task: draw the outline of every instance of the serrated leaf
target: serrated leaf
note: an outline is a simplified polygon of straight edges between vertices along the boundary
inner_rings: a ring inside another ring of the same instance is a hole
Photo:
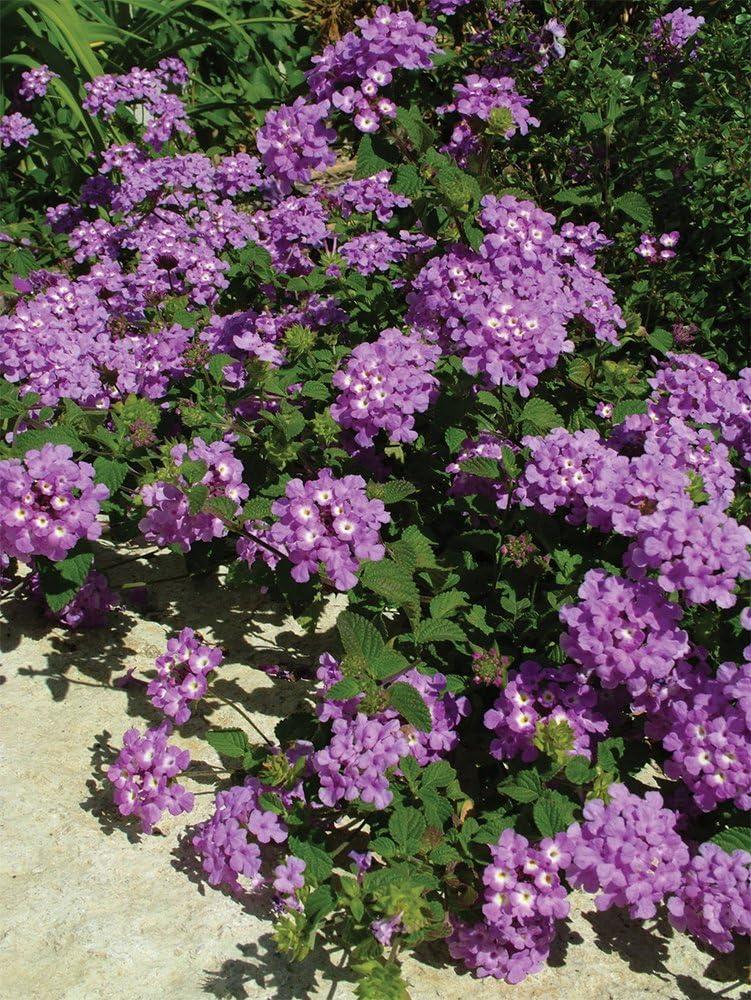
[[[563,419],[554,406],[549,402],[538,397],[527,400],[520,414],[520,419],[530,424],[538,431],[546,431],[563,425]]]
[[[430,611],[432,618],[436,619],[452,617],[459,608],[467,604],[468,598],[467,594],[458,590],[453,590],[436,595],[430,602]]]
[[[617,424],[621,422],[631,415],[645,413],[647,410],[647,404],[645,400],[629,399],[621,401],[614,407],[612,417],[613,423]]]
[[[451,803],[444,793],[440,792],[433,788],[427,788],[420,791],[420,797],[425,818],[429,826],[440,828],[452,817],[453,809]]]
[[[389,704],[401,714],[406,721],[420,731],[429,733],[432,723],[430,713],[420,693],[411,685],[405,682],[397,681],[390,685],[388,689]]]
[[[442,865],[447,865],[457,863],[461,860],[461,856],[455,848],[448,844],[441,844],[430,853],[429,858],[432,863]]]
[[[409,669],[409,662],[404,655],[390,647],[386,647],[380,655],[370,664],[372,676],[377,680],[382,681],[387,680]]]
[[[179,467],[180,474],[188,484],[198,484],[208,471],[208,465],[202,460],[193,460],[185,458],[182,462]]]
[[[411,199],[417,198],[422,192],[424,188],[424,184],[415,165],[413,164],[402,164],[397,167],[394,177],[391,182],[390,187],[393,192],[407,197]]]
[[[309,398],[317,400],[328,400],[330,393],[329,388],[323,383],[319,381],[306,381],[303,385],[302,390],[302,394]]]
[[[670,351],[674,350],[674,342],[672,334],[668,331],[662,328],[658,328],[648,335],[648,342],[658,353],[666,354]]]
[[[534,769],[527,769],[508,779],[499,786],[499,791],[517,801],[527,802],[535,800],[543,791],[543,785],[539,774]]]
[[[124,482],[128,472],[128,467],[126,463],[100,456],[94,460],[95,477],[97,482],[106,485],[109,490],[110,499],[116,494]]]
[[[379,836],[369,841],[368,848],[377,854],[384,858],[391,858],[395,856],[396,852],[396,845],[392,839],[384,836]]]
[[[202,511],[209,495],[209,489],[207,485],[199,484],[190,488],[187,493],[189,512],[192,515],[196,515]]]
[[[290,853],[304,861],[306,865],[305,875],[317,882],[324,882],[331,873],[333,866],[332,860],[328,853],[320,847],[308,841],[294,836],[290,836],[288,842]]]
[[[716,844],[728,853],[740,850],[751,853],[751,828],[747,827],[732,827],[722,831],[711,838],[711,842]]]
[[[55,563],[45,560],[37,560],[41,587],[46,601],[51,611],[58,612],[63,608],[73,599],[88,576],[93,565],[94,557],[92,553],[77,553]]]
[[[588,759],[580,754],[570,759],[566,765],[565,770],[565,774],[568,780],[577,785],[585,784],[593,778],[596,772],[592,768]]]
[[[426,789],[447,787],[456,777],[456,770],[446,761],[434,761],[421,770],[421,788]]]
[[[228,497],[217,497],[211,496],[206,499],[203,506],[203,510],[207,512],[212,513],[226,520],[230,520],[234,519],[237,509],[237,503]]]
[[[23,457],[29,450],[40,450],[45,444],[66,445],[71,448],[74,453],[85,451],[85,446],[79,437],[70,429],[60,426],[43,429],[36,429],[25,431],[17,435],[13,440],[12,449],[14,455]]]
[[[368,562],[363,565],[361,580],[364,586],[381,596],[392,606],[419,609],[420,599],[417,587],[411,575],[403,566],[388,560],[382,560],[378,562]]]
[[[535,803],[533,807],[533,817],[538,830],[543,837],[551,837],[567,828],[573,822],[575,805],[559,792],[546,789]]]
[[[432,546],[436,543],[432,543],[415,525],[411,525],[402,533],[402,539],[408,543],[414,549],[417,560],[416,564],[418,568],[436,568],[437,564],[434,557]]]
[[[413,484],[405,480],[391,480],[384,483],[370,482],[367,487],[367,494],[370,499],[380,499],[385,505],[393,504],[405,499],[415,493],[417,489]]]
[[[221,354],[213,355],[210,359],[207,366],[209,372],[214,380],[218,382],[222,380],[224,369],[229,365],[235,363],[236,359],[229,355],[223,353]]]
[[[346,677],[337,682],[328,689],[325,696],[327,700],[347,700],[356,696],[362,693],[361,685],[353,678]]]
[[[346,654],[347,662],[357,671],[367,675],[370,668],[370,663],[376,661],[385,649],[384,640],[371,622],[356,613],[349,611],[343,611],[337,618],[337,628]]]
[[[597,751],[597,763],[598,767],[607,772],[618,772],[618,760],[623,756],[625,748],[624,740],[619,737],[611,737],[598,744]]]
[[[582,186],[558,190],[553,196],[553,200],[563,204],[580,205],[588,204],[599,205],[601,201],[601,194],[592,187]]]
[[[431,146],[435,138],[435,133],[424,121],[420,110],[416,105],[412,105],[408,108],[397,108],[396,123],[403,129],[412,145],[418,153],[422,153]]]
[[[397,807],[392,813],[389,819],[389,833],[404,854],[410,854],[415,853],[419,847],[423,835],[426,829],[426,822],[420,811],[413,807]]]
[[[357,162],[354,174],[354,179],[364,179],[385,170],[392,170],[394,166],[393,155],[389,160],[380,154],[385,151],[381,145],[369,135],[365,133],[360,140],[357,153]]]
[[[626,192],[614,200],[613,206],[635,221],[646,230],[650,230],[654,224],[652,212],[650,207],[644,196],[636,192]]]
[[[250,748],[245,733],[239,729],[223,729],[219,730],[210,730],[205,736],[206,741],[221,755],[232,758],[243,758]]]
[[[414,639],[419,644],[443,641],[464,642],[467,637],[463,629],[456,622],[443,618],[439,619],[432,618],[421,621],[414,629]]]
[[[461,471],[468,475],[495,480],[501,480],[502,476],[498,462],[496,460],[480,456],[476,456],[467,459],[460,462]]]
[[[258,496],[248,500],[243,508],[242,516],[243,520],[262,520],[271,516],[271,508],[272,500],[265,497]]]
[[[445,431],[444,436],[449,451],[454,454],[459,451],[463,444],[467,439],[467,433],[460,428],[450,427]]]

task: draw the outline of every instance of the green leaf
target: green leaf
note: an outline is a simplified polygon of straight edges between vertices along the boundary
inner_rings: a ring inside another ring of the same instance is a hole
[[[196,484],[200,482],[206,474],[208,470],[207,464],[202,460],[198,460],[184,459],[178,468],[181,475],[189,484]]]
[[[223,377],[224,369],[229,365],[234,363],[236,359],[227,354],[220,353],[211,357],[208,363],[207,368],[215,382],[221,382]]]
[[[751,853],[751,828],[747,827],[731,827],[720,832],[711,838],[711,842],[719,846],[728,853],[738,850],[745,851]]]
[[[630,415],[646,413],[647,409],[647,404],[645,400],[629,399],[625,399],[618,403],[613,409],[612,420],[614,424],[620,423]]]
[[[421,771],[421,786],[423,789],[434,788],[443,788],[450,784],[456,777],[456,770],[446,761],[434,761]]]
[[[573,822],[575,806],[572,802],[559,792],[546,789],[535,803],[533,807],[533,817],[540,834],[544,837],[551,837],[564,830]]]
[[[397,108],[396,120],[398,125],[403,129],[412,145],[418,153],[422,153],[430,147],[435,139],[435,133],[424,121],[419,108],[414,104],[407,108]]]
[[[493,480],[501,480],[502,474],[497,461],[486,457],[476,456],[460,462],[461,471],[465,474]]]
[[[654,349],[660,353],[665,354],[674,349],[674,342],[672,334],[668,331],[661,328],[656,328],[653,332],[648,335],[648,342]]]
[[[250,747],[245,733],[239,729],[218,729],[209,731],[205,736],[206,741],[222,756],[233,758],[242,758],[249,751]]]
[[[385,159],[381,154],[385,151],[382,144],[366,133],[361,139],[358,147],[356,168],[354,174],[354,179],[364,179],[385,170],[394,170],[393,153],[391,159]]]
[[[440,792],[433,788],[426,788],[420,790],[420,798],[427,823],[432,827],[441,828],[451,817],[453,813],[453,808],[445,793]]]
[[[435,543],[431,542],[415,525],[410,525],[403,533],[401,537],[405,541],[414,549],[417,561],[416,568],[437,568],[437,564],[433,553],[432,547]]]
[[[653,227],[654,223],[652,212],[650,207],[644,196],[636,192],[626,192],[614,200],[613,206],[635,221],[645,230],[649,230]]]
[[[424,189],[424,184],[415,165],[410,163],[398,165],[395,174],[390,185],[391,190],[395,193],[403,195],[413,200],[420,196]]]
[[[596,772],[591,767],[588,759],[580,754],[571,758],[566,765],[565,770],[565,774],[568,780],[577,785],[585,784],[593,778]]]
[[[389,679],[409,669],[410,663],[403,655],[393,648],[386,647],[380,655],[371,663],[371,673],[375,679],[381,681]]]
[[[383,858],[390,858],[395,856],[396,852],[396,846],[393,840],[384,836],[379,836],[368,842],[368,847]]]
[[[419,644],[423,644],[442,641],[463,642],[467,638],[463,629],[456,623],[445,618],[439,619],[430,618],[424,620],[417,625],[414,630],[415,641]]]
[[[95,477],[97,482],[106,485],[109,491],[110,499],[113,498],[124,482],[128,472],[128,467],[126,463],[113,460],[100,456],[94,460]]]
[[[405,480],[391,480],[385,483],[369,482],[367,488],[367,494],[370,499],[378,499],[387,505],[398,502],[417,492],[415,485]]]
[[[452,617],[459,608],[467,604],[468,600],[468,595],[462,591],[456,590],[452,590],[439,594],[430,601],[430,612],[433,619]]]
[[[354,678],[346,677],[332,685],[333,686],[326,691],[326,700],[346,700],[357,696],[363,692],[361,686]]]
[[[417,587],[410,573],[402,566],[395,562],[387,560],[382,560],[378,562],[368,562],[364,563],[361,575],[361,581],[366,587],[382,597],[392,606],[419,609],[420,600]]]
[[[347,610],[340,613],[336,623],[339,634],[346,656],[348,664],[357,671],[365,675],[369,673],[371,662],[377,660],[386,647],[383,638],[372,623],[358,614]]]
[[[308,381],[303,384],[302,393],[306,397],[317,400],[328,400],[330,394],[327,386],[323,383],[319,381]]]
[[[212,496],[207,498],[202,509],[207,512],[212,513],[226,520],[232,520],[236,517],[237,506],[236,502],[227,497],[216,497]],[[200,487],[194,487],[195,490]]]
[[[46,560],[37,560],[41,586],[47,603],[51,611],[58,612],[72,600],[88,576],[93,565],[94,557],[92,553],[82,552],[68,557],[55,563]]]
[[[243,520],[262,520],[271,516],[271,511],[272,499],[260,496],[251,498],[247,501],[243,508],[242,516]]]
[[[189,512],[192,515],[196,515],[202,511],[209,495],[209,489],[207,485],[199,484],[190,488],[187,493]]]
[[[14,439],[12,449],[14,455],[23,456],[30,450],[40,450],[45,444],[66,445],[70,447],[74,453],[84,451],[85,446],[78,436],[70,429],[61,426],[49,427],[51,428],[29,430],[17,435]]]
[[[521,420],[531,424],[537,431],[545,431],[563,425],[563,419],[553,405],[545,400],[536,397],[527,401],[522,410],[520,416]]]
[[[290,835],[288,842],[289,852],[306,863],[306,881],[308,876],[317,882],[324,882],[329,876],[333,868],[333,861],[327,852],[311,842]]]
[[[530,802],[536,800],[543,791],[543,785],[539,774],[534,770],[530,769],[520,772],[499,785],[499,791],[518,802]]]
[[[625,744],[623,739],[619,737],[611,737],[598,744],[597,751],[597,763],[598,767],[605,771],[612,772],[618,772],[618,760],[623,756],[625,748]]]
[[[558,190],[553,196],[553,200],[563,204],[580,205],[588,204],[599,205],[601,201],[601,194],[592,187],[581,186]]]
[[[424,732],[429,732],[432,724],[430,713],[420,693],[411,685],[405,682],[397,681],[389,686],[388,690],[389,704],[399,712],[407,722],[418,730]]]
[[[413,807],[397,807],[392,813],[389,819],[389,831],[392,837],[403,853],[409,855],[415,853],[419,848],[421,840],[426,829],[426,822],[419,810]]]

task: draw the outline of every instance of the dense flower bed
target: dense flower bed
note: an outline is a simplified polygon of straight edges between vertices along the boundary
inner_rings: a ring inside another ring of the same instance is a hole
[[[279,723],[275,745],[255,744],[253,731],[204,727],[200,702],[222,671],[223,652],[186,625],[156,660],[145,690],[162,724],[128,732],[108,775],[117,809],[151,832],[165,811],[178,815],[192,810],[190,753],[180,746],[180,726],[195,721],[231,770],[218,770],[215,809],[189,841],[209,884],[266,896],[280,947],[300,960],[319,938],[348,947],[361,998],[402,997],[399,951],[443,938],[452,957],[478,974],[517,983],[543,966],[576,887],[642,921],[662,913],[680,930],[723,952],[751,928],[751,643],[751,617],[738,598],[751,575],[744,477],[751,457],[751,370],[703,356],[685,324],[655,332],[614,289],[611,253],[624,251],[658,277],[684,252],[679,229],[653,236],[628,223],[607,233],[571,200],[539,205],[531,177],[510,189],[501,166],[511,145],[539,127],[538,81],[566,56],[567,28],[557,20],[531,25],[510,1],[483,14],[477,2],[429,3],[431,24],[381,5],[313,59],[303,91],[267,113],[250,151],[203,151],[192,133],[187,67],[177,58],[88,82],[85,110],[121,131],[100,154],[77,199],[50,207],[47,225],[68,247],[60,261],[19,275],[0,324],[0,399],[5,435],[0,456],[0,565],[5,589],[21,589],[67,628],[102,626],[120,600],[96,566],[96,541],[106,524],[113,539],[171,548],[204,574],[229,568],[219,587],[256,587],[309,625],[332,592],[348,595],[331,648],[306,671],[307,709]],[[680,8],[646,25],[632,72],[657,89],[701,61],[702,18]],[[34,122],[15,111],[0,118],[0,141],[21,157],[34,138]],[[23,74],[18,93],[26,103],[44,97],[55,73],[42,65]],[[624,214],[640,223],[640,199],[624,192]],[[499,52],[491,45],[510,24],[515,46]]]

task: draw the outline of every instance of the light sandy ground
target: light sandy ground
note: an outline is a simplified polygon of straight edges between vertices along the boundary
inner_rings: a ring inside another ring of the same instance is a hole
[[[293,709],[302,695],[298,685],[274,682],[250,665],[276,660],[275,641],[283,652],[279,658],[310,657],[312,647],[252,596],[169,582],[153,587],[151,608],[143,615],[119,615],[115,629],[76,635],[50,628],[28,606],[11,600],[0,605],[0,996],[5,1000],[137,1000],[220,997],[290,1000],[355,996],[348,974],[338,970],[342,956],[317,953],[303,963],[291,963],[275,951],[268,917],[203,884],[180,841],[186,823],[179,817],[162,823],[160,836],[140,837],[113,812],[100,788],[102,770],[125,729],[151,715],[141,686],[116,687],[112,682],[129,668],[148,669],[170,630],[189,624],[220,641],[228,653],[218,690],[239,699],[261,730],[271,734],[275,721]],[[517,988],[458,975],[439,946],[407,964],[406,973],[415,1000],[452,1000],[514,996],[518,1000],[605,1000],[749,998],[740,956],[715,958],[661,925],[650,931],[615,912],[599,915],[585,898],[577,902],[549,967]],[[207,716],[214,725],[237,725],[238,716],[211,699]],[[179,568],[169,556],[144,566],[144,575],[153,579],[171,575]],[[196,734],[184,739],[194,758],[217,763],[212,751]],[[211,795],[203,795],[191,821],[210,812]],[[134,579],[135,563],[114,573]],[[335,991],[324,981],[335,977]]]

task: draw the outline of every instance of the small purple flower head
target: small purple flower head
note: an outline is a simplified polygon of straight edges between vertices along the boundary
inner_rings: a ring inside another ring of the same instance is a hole
[[[19,96],[26,101],[31,101],[37,97],[45,97],[49,84],[53,78],[59,78],[59,75],[51,71],[47,65],[40,65],[21,74],[21,83],[19,87]]]
[[[15,112],[11,114],[0,117],[0,144],[5,148],[16,145],[27,149],[29,141],[33,136],[38,134],[38,130],[32,121],[19,113]]]
[[[669,920],[674,927],[721,952],[733,951],[733,934],[751,936],[751,853],[738,849],[729,854],[714,843],[704,843],[692,858],[675,895],[668,898],[667,903]]]
[[[200,699],[207,691],[207,675],[221,664],[224,655],[219,648],[204,645],[191,628],[184,628],[177,637],[168,639],[166,652],[155,660],[157,675],[148,685],[147,692],[153,705],[180,726],[190,718],[192,703]]]
[[[267,111],[264,125],[257,131],[256,144],[268,173],[278,181],[283,194],[291,192],[293,183],[309,181],[314,170],[324,169],[335,162],[336,156],[330,146],[336,138],[336,133],[324,125],[330,111],[329,101],[325,100],[315,104],[309,104],[300,96],[292,104]]]

